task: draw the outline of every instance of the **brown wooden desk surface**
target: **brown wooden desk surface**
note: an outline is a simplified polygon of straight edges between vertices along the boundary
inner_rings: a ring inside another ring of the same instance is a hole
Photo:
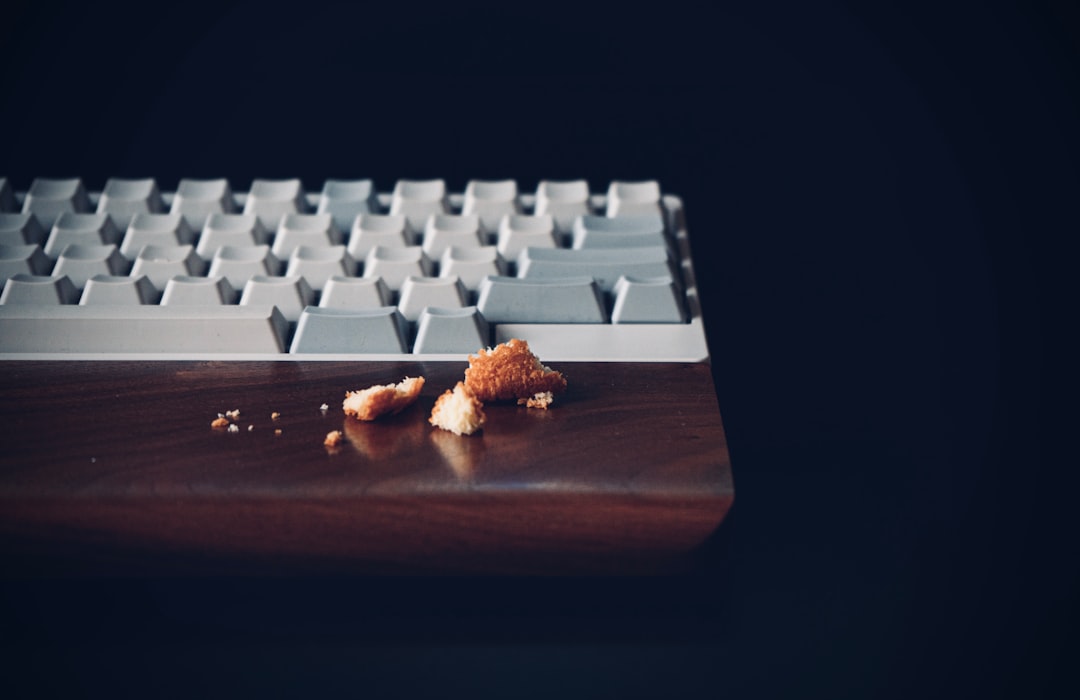
[[[701,364],[558,363],[570,386],[548,411],[488,404],[486,428],[478,435],[461,437],[431,427],[426,420],[436,397],[462,377],[465,362],[90,362],[0,361],[0,397],[4,426],[0,446],[0,576],[214,573],[650,573],[679,569],[688,553],[715,530],[732,504],[733,492],[729,458],[709,367]],[[400,414],[368,424],[346,418],[340,408],[345,391],[419,375],[428,380],[418,402]],[[238,434],[212,429],[209,424],[219,413],[239,409]],[[341,429],[346,440],[335,450],[323,446],[325,435]]]

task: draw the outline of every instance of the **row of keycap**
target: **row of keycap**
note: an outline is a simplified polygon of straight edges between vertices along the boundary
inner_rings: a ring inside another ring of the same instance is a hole
[[[311,212],[311,203],[299,179],[272,180],[256,179],[244,197],[235,196],[227,179],[183,179],[170,198],[162,194],[154,178],[132,179],[110,178],[98,198],[96,212],[108,214],[123,228],[136,213],[165,213],[167,203],[170,212],[182,215],[191,227],[200,228],[210,214],[239,212],[238,199],[243,199],[242,213],[255,215],[265,227],[275,228],[283,215]],[[0,177],[0,212],[33,213],[44,227],[49,229],[62,212],[89,213],[94,205],[80,178],[36,178],[25,194],[17,195],[5,177]],[[314,211],[330,215],[339,228],[347,229],[358,214],[383,212],[383,205],[371,179],[354,180],[326,180]],[[464,192],[461,213],[476,215],[487,230],[495,230],[503,216],[524,213],[526,198],[520,195],[515,180],[486,181],[470,180]],[[431,214],[453,213],[444,179],[427,180],[398,180],[389,199],[389,213],[404,215],[413,229],[421,229]],[[559,230],[568,231],[575,217],[594,213],[587,180],[561,181],[544,180],[537,187],[531,213],[552,215]],[[615,181],[608,188],[604,213],[609,216],[652,215],[662,211],[661,189],[656,181],[634,182]]]

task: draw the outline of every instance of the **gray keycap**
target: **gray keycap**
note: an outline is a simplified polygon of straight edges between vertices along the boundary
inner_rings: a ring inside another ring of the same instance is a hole
[[[614,218],[595,216],[584,216],[576,218],[572,226],[572,245],[573,249],[656,246],[667,246],[668,242],[664,234],[663,221],[655,216],[645,214],[625,216]]]
[[[58,217],[64,212],[77,213],[85,213],[90,211],[90,203],[86,190],[80,178],[57,179],[53,178],[35,178],[23,202],[23,213],[33,213],[44,230],[50,230]]]
[[[6,177],[0,177],[0,212],[11,212],[13,213],[17,211],[17,204],[13,189]]]
[[[357,260],[363,260],[374,247],[379,246],[400,248],[415,244],[416,234],[408,227],[405,215],[388,215],[364,214],[357,217],[352,228],[348,245],[348,252]]]
[[[236,303],[237,293],[225,277],[220,276],[212,277],[176,276],[167,282],[160,301],[161,305],[186,305],[207,306],[231,304]]]
[[[614,181],[610,184],[607,195],[606,215],[610,217],[617,217],[639,215],[663,216],[660,186],[656,180],[635,182],[621,181]]]
[[[235,289],[242,289],[247,281],[256,275],[275,276],[280,268],[280,263],[272,254],[268,245],[246,247],[224,246],[218,249],[210,263],[207,277],[224,276]]]
[[[530,216],[516,215],[503,218],[500,223],[497,240],[497,249],[506,261],[515,261],[522,250],[527,247],[543,247],[552,248],[557,247],[557,242],[553,219],[550,215]]]
[[[13,245],[36,244],[43,245],[49,232],[42,228],[36,217],[29,213],[0,213],[0,244],[7,245]]]
[[[344,245],[326,247],[298,246],[288,260],[285,276],[303,276],[314,290],[321,291],[329,279],[334,275],[355,276],[358,264],[347,252]]]
[[[576,216],[587,215],[591,213],[589,202],[590,191],[586,180],[560,181],[544,180],[539,183],[536,194],[535,215],[550,214],[553,218],[557,229],[562,232],[569,232]]]
[[[191,179],[185,178],[180,181],[172,202],[170,213],[181,214],[193,231],[201,232],[209,214],[220,213],[234,213],[237,208],[230,184],[227,179]]]
[[[121,241],[119,250],[123,256],[133,261],[145,246],[172,246],[193,244],[196,235],[181,214],[156,214],[140,213],[133,216]]]
[[[311,307],[304,309],[299,319],[289,353],[399,354],[408,352],[406,322],[393,306],[376,309],[362,309],[352,310]]]
[[[210,306],[206,307],[133,305],[129,306],[48,306],[0,305],[0,352],[21,353],[149,353],[174,355],[204,353],[278,353],[283,352],[288,325],[278,310],[271,306]]]
[[[422,247],[426,255],[433,260],[439,259],[448,248],[452,246],[463,247],[480,247],[484,242],[480,231],[479,218],[474,215],[458,215],[440,214],[431,216],[425,224]]]
[[[334,224],[330,214],[286,214],[282,216],[271,250],[278,260],[287,260],[295,249],[301,246],[318,247],[326,247],[343,244],[343,236]]]
[[[612,323],[679,323],[686,320],[681,302],[682,294],[670,276],[666,276],[651,278],[642,278],[622,276],[617,281],[614,287],[615,299],[612,314]]]
[[[398,180],[392,194],[390,213],[405,215],[411,228],[416,231],[423,231],[429,216],[449,212],[446,189],[444,180],[435,179],[433,180]]]
[[[127,273],[128,263],[120,254],[115,245],[82,245],[72,244],[63,249],[57,259],[52,272],[53,276],[67,275],[78,289],[82,289],[90,278],[97,274],[122,276]]]
[[[58,305],[63,304],[77,304],[80,293],[67,275],[47,276],[38,276],[23,274],[17,274],[7,280],[0,296],[0,304]]]
[[[604,323],[607,319],[603,298],[593,278],[584,276],[551,279],[524,279],[505,277],[488,277],[481,283],[477,307],[489,323],[513,322],[524,323]]]
[[[368,278],[381,277],[390,289],[396,291],[400,289],[403,282],[410,275],[423,277],[431,275],[434,267],[432,262],[423,252],[421,246],[410,246],[402,248],[389,248],[381,246],[377,246],[370,251],[365,259],[364,265],[363,276]]]
[[[475,306],[460,308],[445,308],[429,307],[422,312],[417,323],[417,333],[413,348],[413,353],[473,353],[480,349],[488,347],[491,343],[488,324]]]
[[[380,212],[377,193],[371,179],[360,180],[326,180],[317,207],[317,213],[332,215],[337,228],[342,231],[350,231],[357,215]]]
[[[357,309],[362,308],[374,308],[392,305],[393,294],[381,277],[363,278],[339,276],[332,276],[326,283],[319,301],[319,306],[325,308]]]
[[[106,214],[81,214],[65,212],[58,216],[43,247],[45,254],[55,260],[62,250],[70,244],[87,245],[116,244],[120,242],[120,232]]]
[[[402,284],[398,307],[403,316],[410,321],[416,321],[425,307],[461,308],[467,304],[467,294],[459,279],[455,277],[437,278],[408,276]]]
[[[135,214],[163,213],[164,206],[159,189],[154,179],[131,179],[109,178],[98,200],[97,212],[108,214],[118,229],[122,231],[126,229]]]
[[[218,250],[223,246],[240,247],[249,247],[269,244],[270,235],[255,215],[235,214],[211,214],[207,218],[196,248],[196,253],[206,260],[212,259]]]
[[[309,284],[301,277],[272,277],[259,275],[249,279],[244,286],[239,302],[240,306],[259,306],[271,304],[278,308],[286,320],[296,322],[304,308],[314,303],[315,295]]]
[[[439,277],[458,277],[466,289],[476,290],[484,278],[489,275],[498,276],[506,275],[508,271],[505,262],[498,253],[495,246],[470,247],[464,248],[452,246],[444,252],[439,265]]]
[[[0,245],[0,285],[5,280],[17,274],[40,275],[46,275],[50,273],[54,263],[45,256],[39,245],[31,244],[29,245]]]
[[[256,215],[265,228],[272,230],[277,229],[283,217],[289,214],[305,214],[308,210],[307,200],[300,179],[275,180],[263,179],[255,179],[245,202],[243,213]]]
[[[477,215],[485,231],[493,232],[497,230],[503,216],[520,214],[521,209],[517,198],[518,194],[517,183],[513,180],[486,181],[478,180],[470,180],[465,188],[462,213]]]
[[[143,247],[132,265],[131,276],[146,275],[158,290],[162,290],[171,278],[178,275],[189,275],[198,276],[204,273],[206,266],[205,262],[195,254],[193,246],[189,245],[175,246],[160,246],[152,245]]]
[[[99,274],[92,277],[88,280],[79,301],[79,305],[125,305],[156,304],[160,296],[159,292],[145,275],[135,276],[116,276]]]
[[[544,279],[588,275],[594,278],[602,291],[611,292],[619,276],[624,275],[639,277],[656,277],[672,274],[666,248],[661,246],[578,250],[561,249],[525,248],[517,262],[517,277],[528,279]]]

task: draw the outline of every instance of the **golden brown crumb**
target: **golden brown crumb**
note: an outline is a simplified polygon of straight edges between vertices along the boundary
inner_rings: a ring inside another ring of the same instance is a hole
[[[423,377],[406,378],[398,384],[378,385],[359,391],[347,392],[343,405],[344,413],[360,420],[369,421],[383,415],[396,413],[401,411],[417,399],[425,381]]]
[[[282,429],[279,428],[274,430],[274,434],[275,436],[279,436],[282,435]]]
[[[227,428],[229,424],[228,420],[222,416],[220,416],[211,422],[211,428],[218,429]]]
[[[334,447],[340,444],[342,440],[342,432],[336,430],[328,433],[324,441],[324,445],[328,447]]]
[[[530,350],[526,341],[518,339],[512,339],[489,350],[480,350],[477,355],[469,355],[470,366],[465,372],[465,385],[481,402],[517,399],[526,401],[530,407],[546,408],[552,399],[540,400],[539,396],[547,394],[552,397],[565,390],[567,384],[563,374],[544,366]]]
[[[280,413],[275,411],[271,413],[271,419],[275,421],[279,419],[281,414]]]
[[[468,389],[463,382],[459,381],[452,391],[448,390],[439,397],[433,408],[429,421],[432,425],[454,433],[458,435],[469,435],[474,433],[482,427],[486,419],[483,409],[483,405]]]
[[[553,400],[553,393],[549,391],[535,394],[533,397],[525,398],[520,398],[516,401],[518,405],[525,405],[529,408],[538,408],[546,410]]]

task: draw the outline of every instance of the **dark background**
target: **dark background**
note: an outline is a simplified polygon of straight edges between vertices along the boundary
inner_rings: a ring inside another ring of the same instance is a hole
[[[1071,530],[1076,457],[1057,457],[1050,438],[1077,430],[1050,399],[1067,391],[1051,360],[1065,356],[1052,331],[1076,326],[1072,241],[1080,231],[1080,11],[1070,2],[906,3],[768,2],[710,7],[668,2],[609,8],[551,3],[471,5],[197,2],[167,6],[21,1],[0,10],[0,172],[22,191],[35,176],[80,176],[95,190],[110,176],[154,176],[168,190],[182,177],[226,177],[242,192],[254,177],[301,177],[310,190],[329,177],[371,177],[385,191],[400,177],[444,177],[456,191],[470,178],[514,177],[526,191],[543,178],[586,177],[597,191],[613,179],[654,178],[685,201],[712,353],[714,378],[734,464],[737,504],[690,576],[656,579],[163,580],[3,583],[0,668],[7,687],[47,695],[106,689],[152,695],[341,692],[364,696],[493,694],[505,697],[1050,697],[1076,694],[1078,549]]]

